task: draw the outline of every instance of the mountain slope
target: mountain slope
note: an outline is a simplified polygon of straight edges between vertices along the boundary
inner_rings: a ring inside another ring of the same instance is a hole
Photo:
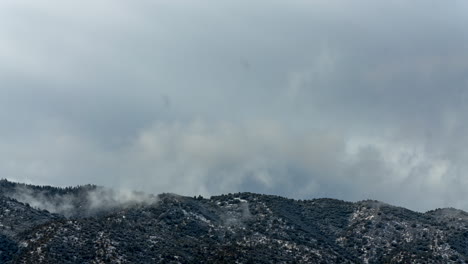
[[[71,199],[84,200],[68,210],[68,215],[54,214],[34,208],[9,197],[14,197],[15,183],[2,181],[0,225],[12,227],[0,229],[0,257],[6,263],[236,263],[464,263],[468,258],[468,221],[465,212],[453,209],[438,209],[424,214],[374,201],[365,201],[354,203],[331,199],[319,199],[299,201],[276,196],[242,193],[214,196],[209,199],[185,197],[172,194],[163,194],[149,199],[138,199],[134,201],[113,199],[121,202],[100,210],[96,206],[92,211],[81,209],[85,204],[91,203],[89,193],[93,193],[97,187],[79,191],[60,192],[60,188],[21,185],[38,191],[30,193],[44,198],[43,188],[49,189],[51,202],[66,195]],[[75,210],[85,213],[69,213]]]

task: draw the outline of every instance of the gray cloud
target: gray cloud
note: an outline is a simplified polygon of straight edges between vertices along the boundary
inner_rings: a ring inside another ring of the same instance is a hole
[[[463,2],[408,1],[287,1],[143,1],[129,3],[124,1],[82,1],[72,4],[55,1],[35,1],[22,0],[0,2],[0,177],[40,184],[65,185],[92,183],[118,188],[130,188],[152,192],[174,192],[187,195],[242,191],[266,192],[301,198],[326,196],[352,200],[370,198],[424,210],[442,206],[453,206],[467,209],[465,185],[468,158],[464,150],[468,142],[466,121],[468,70],[466,16],[467,4]]]

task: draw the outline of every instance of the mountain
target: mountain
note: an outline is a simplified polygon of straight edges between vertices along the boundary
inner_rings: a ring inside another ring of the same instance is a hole
[[[447,208],[420,213],[376,201],[349,202],[331,199],[294,200],[276,196],[247,193],[240,193],[215,196],[206,199],[202,197],[186,197],[173,194],[148,195],[140,193],[122,193],[91,185],[66,188],[29,185],[0,180],[0,263],[331,263],[466,263],[468,259],[468,213],[457,209]]]

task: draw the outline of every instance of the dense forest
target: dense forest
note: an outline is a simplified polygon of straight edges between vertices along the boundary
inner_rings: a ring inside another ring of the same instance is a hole
[[[27,185],[0,180],[0,263],[465,263],[468,259],[468,213],[449,208],[420,213],[376,201],[349,202],[331,199],[294,200],[276,196],[247,193],[228,194],[207,198],[199,197],[186,197],[173,194],[147,195],[138,192],[121,198],[118,192],[91,185],[66,188]]]

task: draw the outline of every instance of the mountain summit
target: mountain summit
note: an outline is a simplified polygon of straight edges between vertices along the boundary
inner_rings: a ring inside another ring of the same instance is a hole
[[[468,259],[468,212],[449,208],[420,213],[376,201],[349,202],[331,199],[294,200],[276,196],[247,193],[241,193],[213,196],[208,199],[201,197],[186,197],[173,194],[148,195],[140,193],[123,193],[91,185],[66,188],[29,185],[0,180],[0,263],[465,263]]]

